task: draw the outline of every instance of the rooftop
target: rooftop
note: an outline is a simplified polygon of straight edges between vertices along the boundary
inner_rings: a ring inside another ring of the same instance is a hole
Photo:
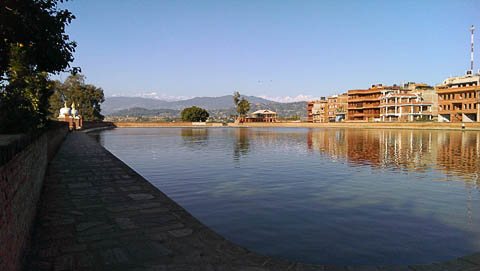
[[[269,110],[258,110],[256,111],[250,114],[253,114],[251,115],[262,114],[277,114],[276,112]]]

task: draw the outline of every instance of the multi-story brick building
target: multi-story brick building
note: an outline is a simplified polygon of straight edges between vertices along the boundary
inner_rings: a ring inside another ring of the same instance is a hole
[[[327,97],[327,111],[326,113],[328,122],[335,122],[335,111],[338,95],[332,95]]]
[[[307,119],[309,122],[313,122],[313,114],[312,112],[314,103],[316,102],[314,101],[308,101],[307,104]]]
[[[307,113],[308,121],[313,122],[327,122],[328,120],[327,110],[328,106],[327,105],[328,103],[324,96],[320,98],[322,99],[315,101],[311,101],[307,102]]]
[[[404,89],[405,88],[412,91],[412,92],[421,94],[422,98],[426,102],[432,103],[432,119],[436,120],[438,116],[438,95],[436,92],[434,87],[427,84],[422,83],[418,83],[410,82],[405,84],[404,85]]]
[[[389,88],[388,87],[384,87],[380,84],[377,84],[368,89],[363,89],[349,90],[348,95],[347,120],[356,121],[361,121],[380,120],[380,97],[382,93],[382,90]],[[389,87],[394,89],[399,88],[399,87]]]
[[[347,107],[348,103],[347,102],[348,98],[347,94],[342,94],[340,95],[333,95],[328,97],[327,100],[327,121],[332,122],[337,122],[342,121],[346,119],[347,111]]]
[[[464,76],[448,78],[441,84],[436,86],[436,91],[438,95],[439,102],[438,111],[439,109],[438,122],[476,122],[480,121],[480,74],[474,74],[470,73]]]
[[[403,121],[426,120],[432,120],[432,102],[425,101],[420,93],[413,92],[408,89],[391,89],[387,88],[383,90],[380,99],[380,115],[381,121]]]

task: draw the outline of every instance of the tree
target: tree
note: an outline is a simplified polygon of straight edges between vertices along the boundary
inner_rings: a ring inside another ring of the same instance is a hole
[[[85,84],[85,76],[78,74],[74,75],[70,75],[63,83],[56,81],[53,88],[54,92],[50,100],[50,112],[52,117],[56,117],[60,109],[64,105],[65,101],[69,106],[74,102],[80,115],[82,115],[83,119],[89,121],[100,121],[104,119],[104,117],[101,113],[101,106],[100,104],[104,102],[104,94],[102,89],[90,84]]]
[[[241,116],[246,116],[247,113],[250,109],[250,104],[247,99],[242,98],[239,103],[237,107],[237,111],[240,115]]]
[[[233,99],[235,106],[238,106],[241,96],[239,92],[237,91],[235,91],[233,97]]]
[[[241,97],[240,93],[236,91],[235,91],[233,96],[233,100],[236,107],[236,111],[238,112],[240,116],[245,116],[250,109],[250,103],[243,97]]]
[[[75,17],[67,10],[58,9],[57,3],[64,0],[1,0],[0,5],[0,133],[24,132],[42,127],[46,124],[49,97],[52,93],[52,84],[47,74],[65,71],[77,72],[79,68],[70,68],[69,64],[73,59],[76,43],[69,40],[69,36],[65,34],[65,28]]]
[[[187,108],[185,108],[181,113],[181,115],[182,121],[191,122],[197,122],[201,121],[203,122],[207,120],[209,116],[209,114],[205,109],[194,106]]]
[[[64,0],[1,0],[0,5],[0,77],[4,80],[10,62],[12,45],[22,47],[25,54],[24,64],[28,66],[35,66],[36,70],[51,73],[66,71],[73,59],[76,43],[69,40],[69,36],[65,32],[65,28],[75,17],[69,10],[63,10],[58,8],[58,2],[64,2]],[[73,70],[78,70],[78,68],[73,68]]]
[[[0,133],[17,133],[32,130],[44,126],[48,110],[48,98],[51,94],[52,85],[47,76],[47,72],[38,72],[32,67],[24,64],[25,53],[20,47],[16,46],[11,48],[12,54],[6,74],[7,84],[0,85]]]

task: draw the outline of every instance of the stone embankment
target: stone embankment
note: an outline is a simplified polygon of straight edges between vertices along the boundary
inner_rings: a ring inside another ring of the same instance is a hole
[[[480,123],[450,123],[428,122],[417,122],[405,123],[401,122],[397,123],[379,122],[351,122],[329,123],[290,122],[262,123],[245,123],[241,124],[231,123],[226,124],[218,123],[203,123],[205,124],[186,122],[114,122],[110,123],[115,127],[122,128],[173,127],[221,127],[225,126],[232,127],[254,127],[287,128],[353,128],[386,129],[402,129],[441,130],[471,130],[480,131]]]
[[[190,122],[114,122],[112,123],[115,127],[122,128],[145,128],[166,127],[222,127],[227,125],[222,123]]]
[[[86,134],[76,132],[69,134],[59,151],[49,166],[42,195],[29,263],[27,270],[213,270],[408,270],[480,270],[480,253],[466,257],[429,265],[390,267],[363,266],[359,267],[310,265],[285,261],[254,253],[231,242],[220,236],[202,224],[185,210],[126,165]]]
[[[396,123],[380,122],[350,122],[328,123],[292,122],[279,122],[275,123],[250,123],[236,124],[232,123],[227,125],[230,127],[280,127],[286,127],[319,128],[353,128],[376,129],[410,129],[433,130],[431,129],[440,130],[476,130],[480,131],[480,123],[450,123],[428,122],[414,122],[408,123],[400,122]]]
[[[29,238],[31,234],[35,218],[38,203],[49,159],[53,157],[55,153],[68,131],[68,124],[62,123],[55,123],[50,129],[38,134],[0,135],[0,271],[20,270],[24,261],[25,253],[29,245]]]

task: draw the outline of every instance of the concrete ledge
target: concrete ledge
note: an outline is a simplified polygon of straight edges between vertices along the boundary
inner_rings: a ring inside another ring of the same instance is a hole
[[[480,270],[480,253],[473,255],[444,262],[425,265],[391,267],[385,266],[333,266],[311,265],[286,261],[255,253],[237,245],[217,234],[201,223],[184,209],[125,164],[84,133],[71,133],[66,140],[50,165],[42,194],[39,216],[33,240],[34,244],[30,257],[30,263],[27,270],[165,270],[353,270]]]

